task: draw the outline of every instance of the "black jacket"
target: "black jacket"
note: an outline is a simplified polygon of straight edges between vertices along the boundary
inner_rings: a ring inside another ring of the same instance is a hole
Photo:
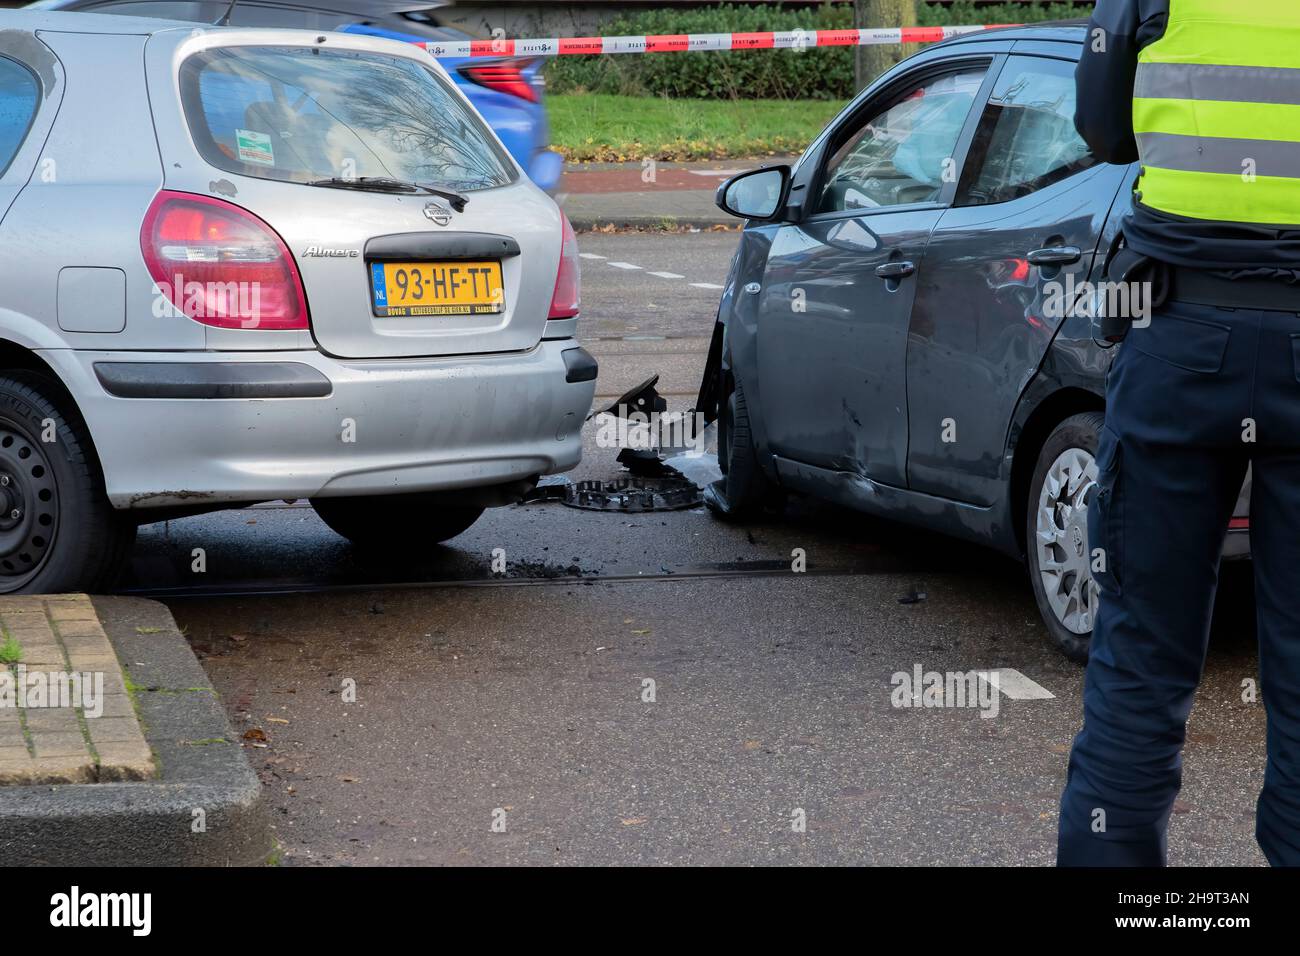
[[[1132,124],[1132,101],[1138,54],[1145,47],[1162,37],[1167,25],[1170,0],[1099,0],[1092,16],[1076,76],[1077,94],[1075,125],[1095,156],[1108,163],[1129,164],[1139,159]],[[1135,251],[1175,265],[1229,271],[1235,276],[1273,276],[1300,283],[1300,224],[1282,229],[1245,224],[1215,223],[1175,216],[1146,207],[1135,199],[1132,212],[1125,220],[1123,229],[1128,246]]]

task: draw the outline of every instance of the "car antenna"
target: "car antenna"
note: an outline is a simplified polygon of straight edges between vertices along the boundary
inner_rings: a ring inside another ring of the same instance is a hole
[[[219,26],[226,26],[230,25],[230,19],[234,9],[238,0],[231,0],[223,16],[212,25]]]

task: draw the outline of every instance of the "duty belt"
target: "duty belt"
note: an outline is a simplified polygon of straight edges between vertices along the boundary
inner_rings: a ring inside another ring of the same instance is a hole
[[[1300,312],[1300,285],[1269,279],[1243,278],[1231,279],[1201,270],[1166,265],[1165,270],[1168,283],[1166,300],[1231,309],[1245,308],[1271,311]]]
[[[1229,309],[1251,309],[1300,313],[1300,283],[1291,283],[1269,278],[1228,278],[1224,275],[1159,262],[1122,247],[1108,262],[1106,272],[1108,281],[1121,283],[1150,282],[1149,306],[1154,309],[1169,301]],[[1124,340],[1134,320],[1128,315],[1101,315],[1096,325],[1094,336],[1100,346],[1109,347]]]

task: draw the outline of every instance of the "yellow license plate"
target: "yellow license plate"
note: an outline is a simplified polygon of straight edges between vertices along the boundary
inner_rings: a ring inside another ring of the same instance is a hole
[[[502,271],[500,261],[451,261],[447,262],[371,262],[372,302],[374,315],[382,317],[469,315],[499,314],[505,310]]]

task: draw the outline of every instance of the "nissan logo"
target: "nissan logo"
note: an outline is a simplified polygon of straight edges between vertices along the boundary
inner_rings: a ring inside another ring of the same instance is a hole
[[[451,221],[452,217],[451,209],[446,205],[437,201],[429,201],[423,208],[423,212],[424,216],[439,226],[445,226]]]

